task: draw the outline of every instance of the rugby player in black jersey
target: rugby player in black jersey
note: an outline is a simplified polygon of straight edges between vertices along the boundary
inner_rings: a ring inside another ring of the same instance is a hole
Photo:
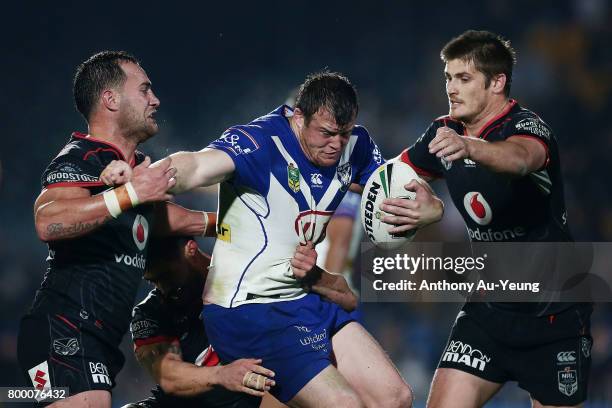
[[[148,399],[127,405],[123,408],[187,407],[196,406],[233,408],[259,406],[260,397],[274,385],[274,373],[258,365],[262,360],[250,359],[241,359],[224,366],[219,364],[219,358],[210,346],[201,320],[202,294],[210,258],[200,251],[195,241],[184,236],[152,240],[145,277],[157,286],[145,299],[133,309],[131,329],[135,353],[138,360],[158,384]],[[343,277],[337,275],[332,286],[329,274],[320,271],[326,275],[314,284],[311,289],[350,311],[356,307],[356,299]],[[316,263],[316,252],[310,248],[297,248],[293,264],[298,274],[312,269]],[[284,406],[267,394],[261,405],[268,408]]]
[[[151,160],[136,150],[137,145],[151,137],[159,130],[154,116],[160,103],[152,90],[150,80],[135,58],[124,52],[105,51],[92,56],[78,67],[74,81],[74,95],[77,108],[88,122],[89,134],[73,133],[66,145],[52,161],[42,175],[42,190],[34,205],[35,226],[39,237],[49,245],[48,269],[30,310],[21,322],[18,343],[18,359],[28,382],[37,388],[54,387],[69,387],[70,398],[55,404],[72,406],[110,407],[115,375],[123,367],[124,357],[117,347],[129,326],[130,314],[146,264],[149,235],[183,234],[198,235],[207,231],[207,213],[187,210],[165,201],[171,197],[167,192],[175,182],[169,160],[150,168]],[[103,169],[114,160],[124,160],[134,167],[131,183],[110,190],[99,178]]]
[[[200,317],[202,306],[201,296],[210,260],[208,256],[200,251],[195,240],[185,237],[174,237],[162,239],[152,239],[145,278],[154,283],[156,287],[144,300],[133,309],[131,327],[131,332],[137,359],[158,384],[148,399],[127,405],[132,408],[174,407],[258,407],[261,396],[274,385],[274,373],[260,366],[261,360],[251,359],[240,359],[228,365],[219,365],[219,359],[209,343]]]
[[[540,117],[509,98],[515,54],[509,43],[493,33],[470,30],[447,43],[441,52],[450,112],[434,121],[420,138],[400,155],[401,160],[410,165],[425,179],[445,178],[452,200],[463,217],[472,241],[564,242],[572,240],[567,223],[557,143],[551,129]],[[553,406],[579,406],[586,398],[590,361],[591,338],[589,324],[592,304],[544,303],[482,303],[468,302],[459,314],[433,380],[428,402],[429,407],[469,408],[482,406],[508,381],[515,381],[530,394],[534,407]],[[388,200],[382,209],[404,208],[404,216],[410,217],[414,204],[406,200]],[[390,230],[398,233],[403,227],[395,227]]]

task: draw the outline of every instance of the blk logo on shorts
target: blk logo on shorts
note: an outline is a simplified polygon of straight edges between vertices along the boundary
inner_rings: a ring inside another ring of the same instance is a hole
[[[61,339],[57,339],[53,341],[53,348],[55,352],[60,355],[67,356],[76,354],[79,349],[79,344],[77,338],[63,338]]]
[[[484,371],[486,364],[491,361],[491,358],[487,356],[481,351],[472,347],[471,345],[459,341],[451,340],[441,360],[456,363],[461,363],[472,368],[476,368],[480,371]]]
[[[558,363],[568,364],[574,364],[576,360],[575,351],[562,351],[557,354],[557,359]]]
[[[576,370],[571,370],[568,366],[562,371],[558,371],[558,388],[561,393],[569,397],[576,393],[578,387],[578,383],[577,374]]]
[[[583,354],[585,358],[589,358],[591,354],[591,348],[592,344],[590,339],[582,336],[581,341],[581,349]]]
[[[108,371],[106,367],[103,363],[99,362],[89,362],[89,366],[92,377],[93,382],[97,384],[100,383],[105,383],[111,386],[110,377],[109,379]]]
[[[30,378],[35,389],[41,390],[45,388],[51,388],[52,386],[49,376],[49,371],[47,361],[43,361],[43,362],[32,368],[28,370],[28,374]],[[35,396],[34,398],[40,402],[45,398]]]
[[[49,371],[47,361],[43,361],[43,362],[32,368],[28,370],[28,373],[32,382],[33,386],[37,389],[49,388],[51,385],[49,378]]]

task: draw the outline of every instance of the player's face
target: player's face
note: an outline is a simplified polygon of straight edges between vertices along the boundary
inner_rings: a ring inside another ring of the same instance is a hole
[[[488,104],[491,93],[491,87],[485,88],[486,79],[483,73],[477,71],[473,63],[464,61],[460,59],[456,59],[446,62],[444,73],[446,80],[446,88],[449,104],[449,115],[454,119],[469,124],[478,120]]]
[[[190,279],[191,271],[188,264],[182,256],[171,259],[157,259],[149,265],[146,275],[150,276],[154,276],[158,277],[155,281],[156,285],[164,295],[167,295],[185,284]]]
[[[154,116],[160,104],[159,100],[152,91],[150,80],[144,70],[136,64],[130,62],[120,64],[127,77],[121,95],[121,102],[119,110],[119,124],[126,134],[134,135],[141,142],[146,140],[154,135],[158,132],[158,126]]]
[[[321,108],[313,116],[307,125],[304,118],[298,110],[297,115],[298,127],[300,130],[300,143],[309,160],[318,166],[326,167],[337,164],[344,149],[347,144],[353,129],[355,123],[355,119],[342,128],[338,127],[332,114],[326,109]]]
[[[158,281],[156,285],[167,299],[171,300],[177,304],[189,305],[195,303],[201,304],[201,297],[204,286],[204,279],[201,271],[193,268],[184,257],[179,260],[176,260],[165,272],[166,279]]]

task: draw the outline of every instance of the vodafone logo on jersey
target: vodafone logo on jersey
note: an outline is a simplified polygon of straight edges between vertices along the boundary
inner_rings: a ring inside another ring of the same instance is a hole
[[[132,229],[132,233],[134,241],[138,249],[142,251],[146,246],[147,241],[149,233],[149,225],[147,219],[141,215],[137,213]]]
[[[468,192],[464,197],[463,203],[465,208],[467,212],[474,221],[480,225],[487,225],[491,222],[492,218],[492,211],[490,206],[483,196],[480,192]]]

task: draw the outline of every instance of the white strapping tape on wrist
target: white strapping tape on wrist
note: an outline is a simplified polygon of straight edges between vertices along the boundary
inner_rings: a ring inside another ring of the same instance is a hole
[[[106,205],[109,212],[113,218],[117,218],[122,212],[116,195],[114,189],[104,192],[103,197]]]
[[[204,228],[202,234],[200,235],[205,236],[206,233],[209,220],[207,212],[204,211],[202,212],[203,216],[204,224]]]
[[[125,183],[125,187],[131,200],[132,206],[137,206],[139,203],[139,199],[135,190],[131,182]]]

